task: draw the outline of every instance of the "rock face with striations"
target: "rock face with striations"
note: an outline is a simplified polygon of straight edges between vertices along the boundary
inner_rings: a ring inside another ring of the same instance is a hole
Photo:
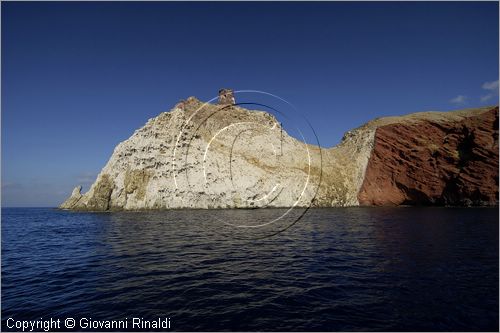
[[[239,208],[312,206],[323,207],[373,205],[426,204],[433,205],[498,205],[498,107],[483,108],[450,112],[423,112],[400,117],[380,118],[346,133],[338,146],[327,149],[305,144],[288,135],[273,116],[265,112],[248,110],[235,105],[231,90],[223,90],[218,104],[204,103],[193,97],[179,103],[171,110],[151,119],[128,139],[118,145],[88,192],[81,194],[81,187],[77,187],[60,208],[91,211],[183,208]]]
[[[481,206],[498,204],[498,161],[499,157],[498,134],[498,107],[442,113],[422,113],[400,118],[386,118],[372,124],[377,127],[374,147],[365,174],[364,181],[358,196],[361,205],[438,205]]]

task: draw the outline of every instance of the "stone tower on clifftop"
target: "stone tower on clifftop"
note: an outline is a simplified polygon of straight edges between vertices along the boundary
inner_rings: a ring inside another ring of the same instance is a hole
[[[229,89],[221,89],[219,90],[218,99],[218,104],[223,105],[230,105],[235,104],[235,100],[233,92],[233,90]]]

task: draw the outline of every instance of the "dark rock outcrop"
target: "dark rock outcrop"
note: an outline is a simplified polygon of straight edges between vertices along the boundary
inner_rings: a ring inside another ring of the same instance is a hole
[[[231,105],[235,104],[235,98],[232,90],[230,89],[220,89],[218,95],[218,104],[221,105]]]

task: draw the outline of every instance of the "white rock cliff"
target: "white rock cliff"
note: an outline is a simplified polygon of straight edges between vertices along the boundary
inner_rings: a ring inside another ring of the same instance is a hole
[[[337,147],[326,149],[304,143],[288,135],[272,115],[262,111],[252,111],[229,104],[208,104],[191,97],[177,104],[170,112],[165,112],[150,120],[128,139],[118,145],[107,163],[87,193],[81,194],[81,186],[74,189],[72,195],[59,207],[64,209],[102,211],[112,210],[166,209],[179,208],[231,208],[312,206],[349,206],[358,205],[357,195],[363,181],[364,174],[373,144],[375,128],[361,128],[348,132]]]

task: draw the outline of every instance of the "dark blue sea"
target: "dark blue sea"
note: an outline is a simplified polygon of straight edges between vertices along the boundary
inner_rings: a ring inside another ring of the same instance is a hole
[[[396,208],[345,208],[309,210],[297,223],[277,235],[260,239],[244,239],[219,232],[222,227],[213,224],[222,221],[261,219],[277,210],[223,210],[219,211],[179,210],[155,212],[77,213],[44,208],[2,208],[1,306],[2,330],[8,330],[7,321],[74,318],[77,323],[82,318],[103,321],[137,317],[147,319],[170,318],[171,331],[461,331],[499,331],[499,228],[498,209],[418,208]]]

